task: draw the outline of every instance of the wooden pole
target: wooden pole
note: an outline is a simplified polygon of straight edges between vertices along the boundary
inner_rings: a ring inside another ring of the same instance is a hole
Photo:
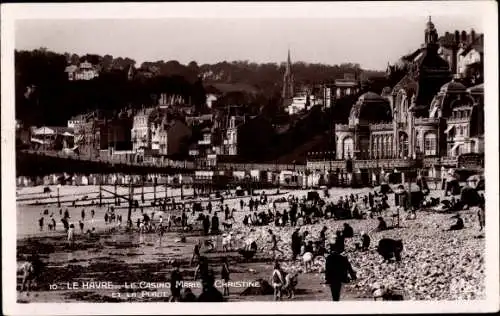
[[[102,207],[102,176],[101,174],[99,189],[99,207]]]
[[[141,199],[142,204],[146,203],[145,202],[144,191],[144,176],[142,176],[142,180]]]
[[[117,179],[115,179],[114,185],[114,189],[115,203],[114,202],[115,206],[118,206],[117,191]]]
[[[155,175],[153,185],[154,201],[156,204],[156,188],[157,182],[157,178]]]
[[[132,210],[133,196],[132,191],[133,193],[132,180],[130,176],[129,181],[129,203],[128,212],[127,221],[128,225],[131,225],[132,222],[131,217]]]

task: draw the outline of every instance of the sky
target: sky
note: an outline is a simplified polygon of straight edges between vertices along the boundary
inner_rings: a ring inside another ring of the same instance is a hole
[[[300,61],[312,63],[338,64],[346,62],[359,63],[363,69],[384,70],[388,62],[393,62],[403,55],[419,47],[424,42],[424,33],[427,16],[407,17],[366,18],[238,18],[193,18],[131,19],[57,19],[17,20],[15,26],[15,48],[19,50],[28,50],[43,47],[59,53],[95,54],[128,57],[137,61],[138,65],[144,61],[173,60],[186,64],[194,60],[199,64],[238,60],[247,60],[251,62],[282,62],[286,60],[288,47],[290,47],[292,62]],[[478,33],[485,31],[481,17],[476,15],[463,16],[433,16],[432,20],[440,36],[447,31],[474,29]]]

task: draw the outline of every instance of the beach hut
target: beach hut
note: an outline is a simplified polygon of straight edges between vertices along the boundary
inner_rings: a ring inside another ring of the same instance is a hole
[[[83,175],[82,177],[81,175],[81,185],[89,185],[89,180],[87,176]]]

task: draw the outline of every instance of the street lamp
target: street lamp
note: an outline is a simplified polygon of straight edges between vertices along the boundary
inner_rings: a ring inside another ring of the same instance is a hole
[[[61,207],[60,200],[60,192],[61,184],[58,184],[57,187],[57,199],[58,207]]]

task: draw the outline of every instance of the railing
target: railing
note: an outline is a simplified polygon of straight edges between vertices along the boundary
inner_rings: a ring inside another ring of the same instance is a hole
[[[437,118],[416,118],[415,120],[415,124],[435,124],[439,123],[439,119]]]
[[[147,161],[137,162],[126,158],[136,157],[134,156],[120,157],[114,156],[103,158],[99,157],[76,155],[68,155],[63,153],[57,152],[45,152],[29,151],[25,151],[25,152],[38,155],[54,157],[59,158],[76,160],[83,161],[90,161],[99,163],[114,164],[122,164],[130,166],[147,167],[166,167],[182,169],[195,169],[195,163],[191,161],[177,161],[169,159],[160,159],[152,161]]]
[[[347,124],[335,124],[335,130],[338,131],[345,131],[349,130],[349,125]]]
[[[379,159],[377,160],[357,160],[353,161],[354,167],[362,169],[382,167],[387,168],[410,168],[416,166],[416,161],[411,159]]]
[[[272,171],[284,171],[288,170],[293,171],[293,170],[298,171],[305,171],[306,167],[305,165],[297,164],[255,164],[251,163],[247,164],[241,163],[217,163],[216,169],[220,170],[251,171],[249,170]]]
[[[384,124],[372,124],[369,126],[371,131],[372,130],[374,131],[377,130],[393,130],[393,124],[391,123],[386,123]]]
[[[317,170],[328,170],[345,169],[346,167],[346,162],[343,160],[326,160],[321,161],[307,161],[307,169],[312,171]]]

